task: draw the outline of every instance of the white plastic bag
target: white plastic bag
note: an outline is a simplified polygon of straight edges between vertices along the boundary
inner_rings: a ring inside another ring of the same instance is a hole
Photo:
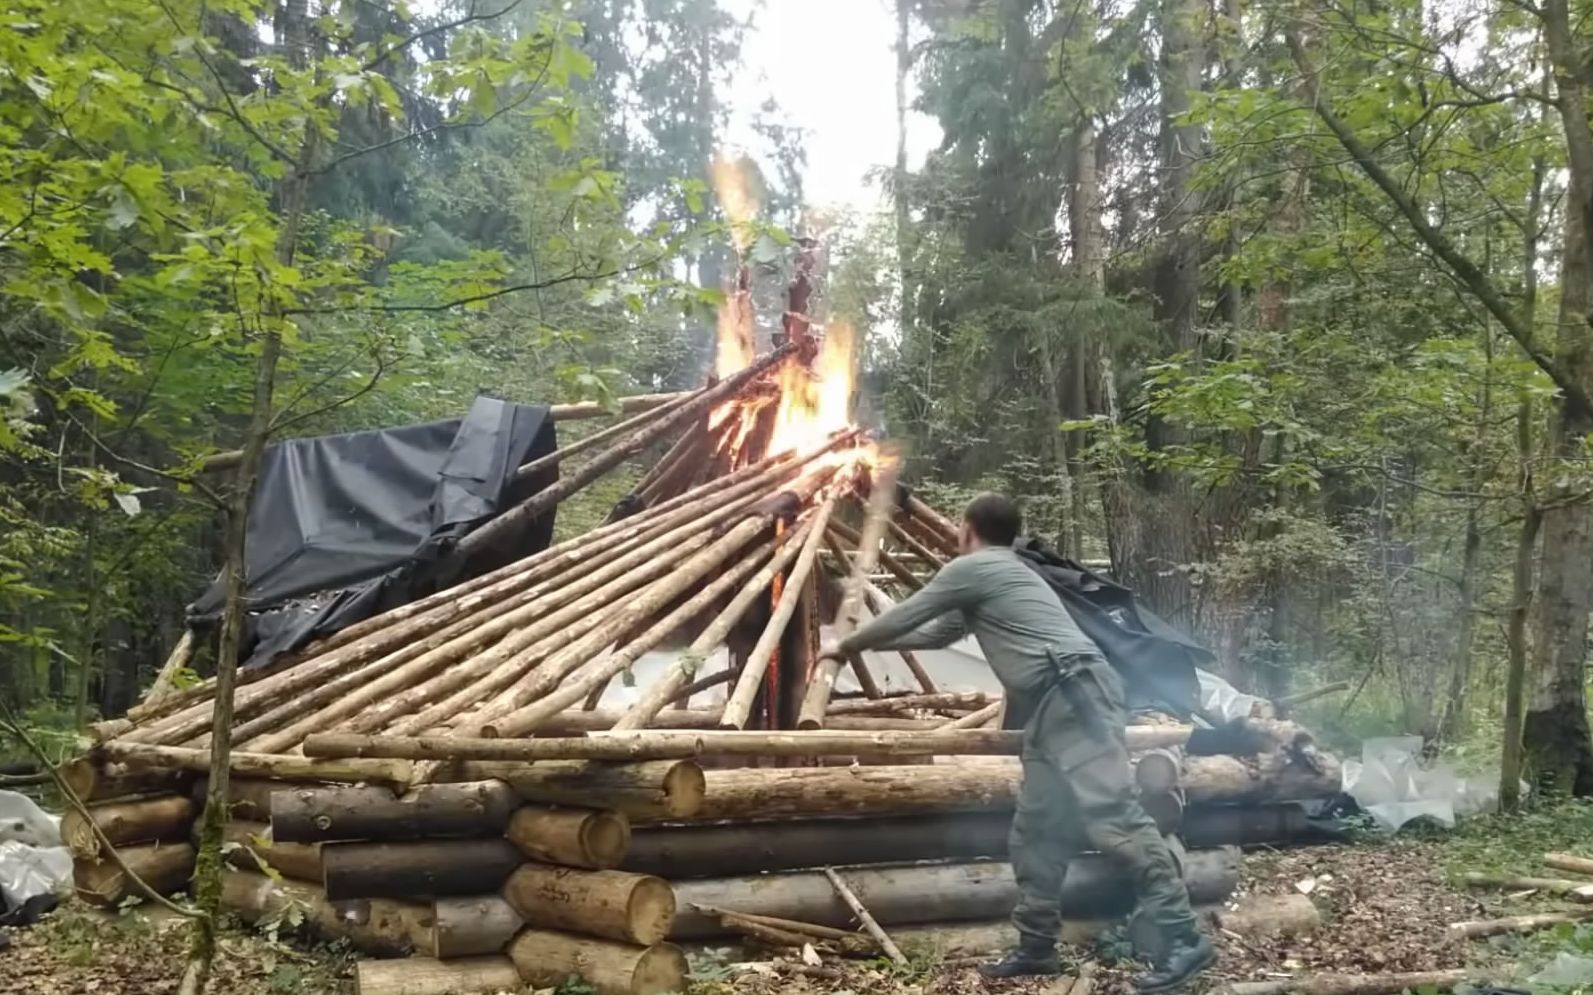
[[[59,828],[60,818],[43,811],[27,796],[16,792],[0,790],[0,842],[15,841],[37,847],[57,847],[63,844]]]
[[[69,849],[63,846],[47,847],[35,847],[13,840],[0,842],[0,906],[7,910],[18,908],[36,896],[64,892],[71,887],[73,873],[73,861]]]

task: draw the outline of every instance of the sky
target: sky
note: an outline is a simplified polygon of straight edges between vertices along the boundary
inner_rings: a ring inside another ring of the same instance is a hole
[[[723,0],[724,7],[739,17],[753,14],[753,27],[743,44],[743,66],[732,96],[732,119],[727,142],[752,149],[758,144],[749,124],[765,97],[772,95],[789,123],[803,129],[807,163],[803,190],[811,207],[848,207],[865,212],[880,207],[882,190],[865,177],[872,168],[894,165],[897,133],[895,114],[895,18],[893,0],[761,0]],[[915,169],[939,140],[938,127],[929,117],[910,111],[908,127],[909,166]]]

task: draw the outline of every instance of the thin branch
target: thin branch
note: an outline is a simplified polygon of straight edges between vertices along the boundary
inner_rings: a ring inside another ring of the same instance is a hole
[[[508,5],[497,11],[486,14],[476,14],[473,4],[471,13],[452,21],[439,24],[419,31],[397,42],[390,47],[380,52],[361,67],[360,72],[371,72],[389,58],[430,37],[479,22],[497,19],[511,12],[519,6],[521,0],[512,0]]]
[[[288,308],[281,312],[283,316],[320,315],[347,313],[424,313],[445,311],[470,304],[479,303],[522,292],[540,290],[574,282],[603,280],[657,266],[664,256],[649,261],[592,273],[571,272],[543,281],[510,285],[493,290],[432,304],[355,304],[318,308]]]

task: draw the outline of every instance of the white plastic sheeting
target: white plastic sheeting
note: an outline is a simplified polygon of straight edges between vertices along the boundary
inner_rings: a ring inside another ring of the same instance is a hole
[[[58,818],[43,811],[27,796],[12,791],[0,791],[0,912],[17,908],[36,896],[62,892],[70,887],[72,879],[72,858],[69,850],[62,845]]]
[[[1447,762],[1424,763],[1421,758],[1424,743],[1421,736],[1372,738],[1363,742],[1361,761],[1345,760],[1342,771],[1343,790],[1381,827],[1393,832],[1414,819],[1428,818],[1449,829],[1458,819],[1494,811],[1498,804],[1497,788],[1499,780],[1497,768],[1464,778]]]
[[[1271,705],[1264,699],[1240,691],[1228,682],[1215,674],[1196,668],[1199,694],[1198,711],[1201,717],[1214,726],[1222,726],[1241,718],[1247,718],[1255,714],[1266,714]]]

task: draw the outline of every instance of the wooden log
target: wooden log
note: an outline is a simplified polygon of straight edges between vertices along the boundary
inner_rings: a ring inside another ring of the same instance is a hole
[[[867,932],[878,944],[880,948],[894,963],[905,964],[907,960],[904,954],[880,925],[854,891],[832,867],[825,867],[821,870],[832,886]]]
[[[865,581],[879,559],[894,497],[901,460],[900,446],[882,446],[878,458],[871,470],[870,491],[864,524],[857,545],[858,553],[845,584],[843,599],[834,621],[835,639],[844,640],[855,628],[863,609]],[[827,709],[841,661],[833,657],[818,661],[809,679],[800,705],[797,723],[798,729],[815,729],[823,727]],[[856,665],[861,680],[863,670],[860,660]]]
[[[1183,783],[1187,800],[1192,805],[1207,802],[1233,804],[1243,802],[1272,802],[1331,797],[1339,793],[1343,785],[1338,760],[1324,754],[1318,755],[1320,769],[1314,770],[1306,765],[1295,763],[1285,754],[1273,754],[1255,758],[1238,758],[1226,756],[1185,757]]]
[[[500,954],[443,960],[426,957],[358,961],[355,965],[355,995],[469,995],[517,990],[522,986],[518,971],[509,957]]]
[[[75,808],[68,809],[60,824],[61,837],[76,857],[92,858],[99,854],[102,844],[93,827],[97,827],[111,845],[119,847],[127,844],[178,841],[186,838],[195,814],[195,807],[189,799],[179,794],[125,802],[116,802],[92,806],[87,810],[92,821]]]
[[[1234,908],[1221,908],[1215,914],[1215,925],[1223,931],[1248,938],[1283,938],[1303,935],[1315,931],[1321,924],[1321,915],[1307,896],[1296,894],[1281,895],[1251,895]]]
[[[337,840],[383,841],[502,835],[520,800],[504,781],[486,781],[420,785],[400,797],[384,787],[339,785],[278,791],[272,795],[271,822],[275,838],[288,842],[319,842]]]
[[[1465,969],[1443,971],[1379,974],[1321,974],[1254,982],[1231,982],[1220,990],[1231,995],[1338,995],[1397,995],[1402,992],[1428,989],[1447,990],[1465,982],[1469,975]]]
[[[819,768],[771,768],[709,771],[706,776],[706,797],[695,817],[700,821],[711,821],[799,816],[874,815],[962,811],[1011,811],[1021,776],[1017,764],[987,764]]]
[[[509,946],[508,953],[518,969],[522,981],[537,988],[553,988],[574,977],[585,981],[597,995],[663,995],[686,990],[687,961],[680,948],[667,943],[644,947],[553,931],[527,928]]]
[[[800,551],[782,588],[774,608],[757,641],[744,662],[736,684],[725,705],[721,721],[721,729],[740,729],[745,725],[756,697],[763,684],[766,672],[802,596],[802,590],[816,562],[817,553],[827,524],[835,507],[837,498],[832,493],[820,506],[814,518],[803,526]]]
[[[882,925],[993,919],[1009,914],[1018,897],[1009,864],[981,862],[848,868],[848,884]],[[674,882],[679,911],[671,938],[681,941],[724,935],[724,928],[715,917],[694,911],[702,906],[847,928],[854,915],[823,874],[814,870]],[[1109,860],[1093,853],[1079,857],[1071,866],[1062,896],[1064,917],[1109,918],[1127,914],[1134,906],[1134,889]],[[1237,848],[1190,852],[1185,856],[1183,871],[1193,904],[1208,904],[1226,900],[1238,883],[1241,859]]]
[[[599,693],[605,685],[640,658],[712,606],[733,589],[745,583],[757,567],[775,555],[785,540],[778,534],[773,540],[746,553],[734,529],[720,544],[679,568],[678,574],[687,581],[699,580],[717,568],[720,573],[634,638],[622,637],[623,646],[606,656],[593,661],[545,697],[492,723],[488,730],[501,735],[525,735],[588,695]],[[621,619],[628,627],[660,610],[677,594],[666,594],[651,602],[644,596],[628,607]],[[761,522],[746,522],[748,538],[763,528]],[[734,565],[726,567],[725,562],[737,559]]]
[[[704,772],[697,764],[686,760],[664,760],[638,763],[610,763],[579,761],[551,761],[530,765],[514,761],[466,761],[447,764],[434,773],[434,780],[504,780],[526,802],[600,808],[623,813],[631,818],[678,819],[693,816],[702,805],[705,792]]]
[[[629,822],[624,815],[616,812],[570,808],[553,809],[527,805],[518,809],[511,818],[505,835],[531,859],[545,863],[590,869],[609,869],[620,865],[629,847],[631,836]]]
[[[644,945],[659,943],[668,936],[676,915],[675,893],[668,882],[657,877],[612,870],[588,870],[526,862],[504,882],[503,895],[530,927],[571,932]]]
[[[1450,934],[1472,938],[1478,938],[1515,933],[1533,932],[1563,924],[1574,924],[1593,921],[1593,908],[1574,911],[1523,915],[1489,920],[1479,920],[1456,922],[1449,926]]]
[[[472,896],[497,890],[523,858],[517,848],[504,839],[464,839],[460,840],[324,844],[321,849],[324,891],[330,901],[364,898],[399,898],[414,899],[447,896]]]
[[[1003,700],[998,699],[962,717],[939,723],[937,729],[949,732],[959,730],[976,730],[998,720],[1003,708]]]
[[[852,931],[817,924],[716,908],[711,907],[698,907],[695,911],[719,917],[722,921],[727,917],[817,939],[841,941],[860,940],[867,944],[869,938]]]
[[[58,771],[69,788],[85,803],[100,802],[126,797],[182,791],[194,779],[191,773],[173,768],[140,766],[109,762],[98,756],[81,756],[66,762]]]
[[[1011,812],[991,812],[855,819],[837,818],[704,825],[639,827],[632,835],[630,848],[620,866],[636,872],[657,874],[675,880],[757,874],[761,872],[820,867],[835,860],[838,853],[854,864],[1006,857]]]
[[[194,633],[192,629],[185,629],[183,634],[172,650],[149,689],[144,693],[143,702],[154,705],[176,691],[175,684],[178,672],[188,667],[193,658],[195,647]]]
[[[1546,866],[1561,871],[1589,875],[1593,875],[1593,858],[1584,857],[1566,853],[1549,853],[1544,855],[1543,861]]]
[[[1247,846],[1301,841],[1310,833],[1309,820],[1304,810],[1296,803],[1246,806],[1216,805],[1192,806],[1184,812],[1180,835],[1191,848],[1232,845]]]
[[[619,731],[630,712],[613,709],[598,708],[590,712],[569,710],[562,712],[537,729],[536,735],[540,737],[565,737],[600,731]],[[645,719],[645,728],[664,730],[695,729],[717,729],[722,711],[718,707],[708,708],[679,708],[661,711]]]
[[[415,951],[430,952],[431,908],[417,903],[379,899],[341,903],[330,903],[320,887],[287,879],[273,879],[263,874],[228,868],[223,870],[221,905],[247,923],[301,923],[303,929],[327,940],[343,940],[356,950],[377,956],[402,957]]]
[[[965,709],[976,710],[989,704],[989,696],[982,692],[963,692],[889,696],[876,699],[856,699],[832,701],[828,707],[827,720],[840,715],[890,715],[905,711],[918,710]]]
[[[713,386],[696,394],[692,399],[598,453],[551,485],[501,513],[468,535],[458,544],[454,555],[462,559],[494,546],[519,528],[535,520],[630,456],[709,411],[720,403],[736,396],[758,379],[788,358],[791,349],[784,347],[775,350]]]
[[[319,885],[323,878],[319,844],[289,843],[276,841],[272,838],[270,825],[262,822],[231,820],[224,826],[224,842],[232,847],[226,855],[229,864],[242,870],[266,873],[275,872],[287,877]]]
[[[158,893],[170,894],[184,889],[193,871],[196,849],[186,841],[123,847],[115,849],[130,870]],[[73,863],[74,886],[78,895],[91,904],[106,908],[116,908],[127,898],[141,894],[127,874],[111,859],[95,860],[78,858]]]
[[[254,778],[233,778],[228,780],[228,818],[253,822],[268,823],[270,819],[271,796],[274,792],[302,787],[318,787],[323,785],[311,782],[296,783]],[[208,795],[208,778],[201,776],[194,783],[189,796],[202,809]]]
[[[554,452],[522,465],[516,471],[513,477],[515,483],[527,481],[542,471],[555,471],[574,455],[609,441],[637,428],[667,413],[683,404],[697,392],[680,394],[674,399],[658,406],[644,410],[637,414],[562,446]]]
[[[333,758],[383,757],[447,761],[508,761],[583,760],[632,761],[688,759],[704,755],[786,756],[803,757],[867,754],[909,756],[1018,755],[1022,746],[1022,731],[936,728],[934,723],[851,715],[829,717],[831,724],[860,724],[862,732],[845,729],[780,732],[727,730],[699,732],[641,730],[575,738],[516,738],[429,736],[367,736],[343,733],[316,734],[306,738],[303,747],[307,756]],[[1132,749],[1148,748],[1184,734],[1184,727],[1129,727],[1126,738]],[[877,723],[910,721],[911,728],[865,731]]]
[[[1337,693],[1349,690],[1352,686],[1349,681],[1338,681],[1278,698],[1274,703],[1277,708],[1282,709],[1295,706]]]
[[[406,786],[412,777],[412,764],[407,760],[376,759],[324,760],[293,755],[232,752],[229,758],[230,771],[235,775],[246,778],[260,778],[289,781],[364,782]],[[97,749],[113,760],[141,767],[172,770],[207,771],[209,762],[209,750],[112,741]]]
[[[1182,758],[1176,748],[1155,748],[1140,754],[1135,760],[1135,779],[1139,789],[1144,794],[1162,794],[1173,791],[1180,786]]]
[[[1471,888],[1489,888],[1510,891],[1536,891],[1563,897],[1578,902],[1593,902],[1593,882],[1520,876],[1505,876],[1472,872],[1464,875],[1464,883]]]
[[[931,530],[940,537],[942,548],[950,555],[958,551],[960,540],[958,525],[915,496],[909,494],[903,509],[915,520]]]
[[[430,949],[439,958],[469,957],[501,952],[524,924],[521,916],[510,903],[498,894],[480,896],[438,898],[433,901],[431,918],[433,933]]]

